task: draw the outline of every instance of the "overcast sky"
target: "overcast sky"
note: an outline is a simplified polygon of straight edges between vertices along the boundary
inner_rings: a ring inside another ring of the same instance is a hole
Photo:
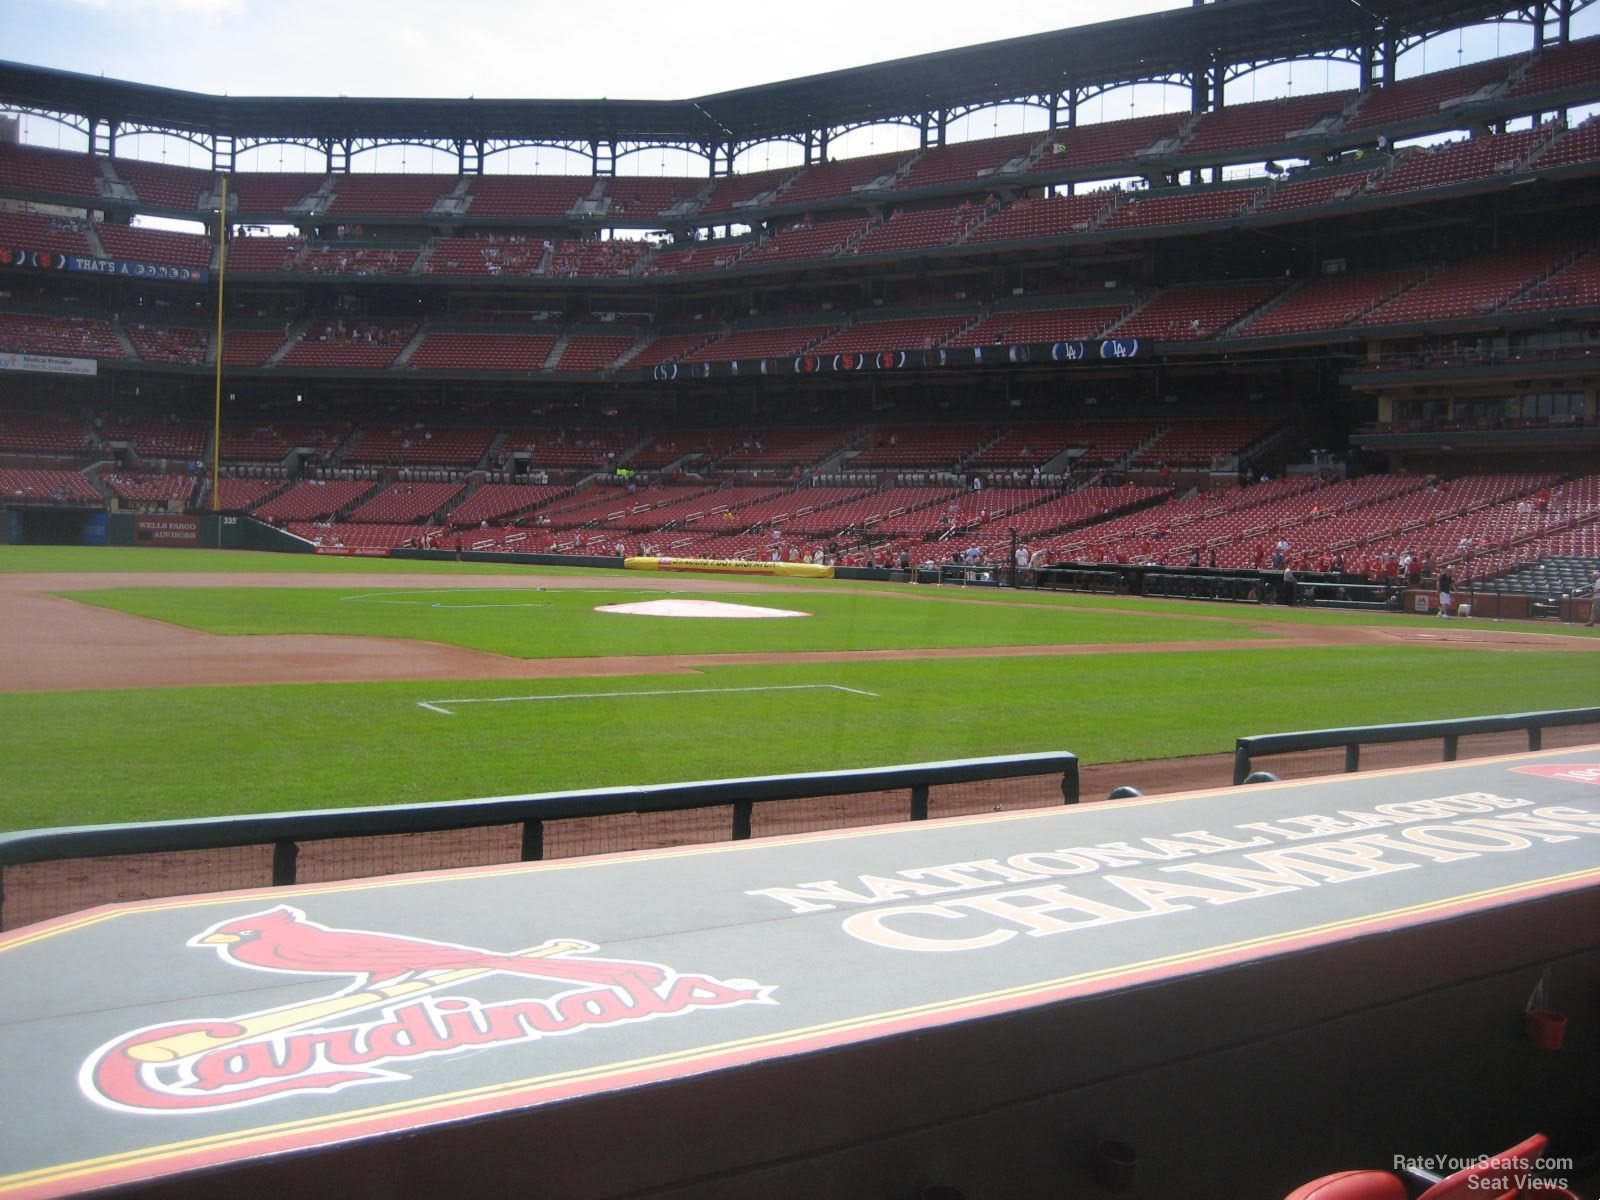
[[[1186,7],[1190,0],[986,0],[812,0],[797,10],[694,0],[610,0],[597,4],[522,0],[222,0],[4,0],[9,44],[0,58],[210,94],[679,99],[1104,20]],[[1401,77],[1530,49],[1529,27],[1495,26],[1441,36],[1401,59]],[[1315,62],[1277,65],[1240,77],[1228,87],[1228,103],[1355,87],[1354,64]],[[1092,100],[1080,109],[1080,120],[1090,122],[1189,108],[1187,88],[1142,84]],[[954,141],[1047,127],[1043,109],[987,109],[951,126]],[[587,158],[551,148],[517,148],[491,157],[485,170],[553,173],[588,172]],[[411,147],[365,151],[351,165],[358,170],[455,171],[455,159],[447,152]],[[206,149],[154,134],[120,140],[119,154],[209,168]],[[915,130],[879,126],[836,139],[830,151],[836,157],[915,147]],[[240,169],[322,170],[326,161],[312,149],[272,146],[241,156]],[[618,163],[619,174],[704,174],[704,159],[653,149]],[[87,147],[80,133],[31,115],[23,119],[23,140],[74,151]],[[751,149],[735,163],[739,171],[794,165],[799,149],[776,143]],[[1600,4],[1574,19],[1574,37],[1600,29]]]
[[[232,94],[676,99],[1134,14],[1188,6],[1188,0],[1076,0],[1051,5],[1033,0],[810,0],[802,6],[615,0],[594,4],[520,0],[390,0],[382,5],[365,0],[9,0],[7,57],[35,64],[191,90]]]

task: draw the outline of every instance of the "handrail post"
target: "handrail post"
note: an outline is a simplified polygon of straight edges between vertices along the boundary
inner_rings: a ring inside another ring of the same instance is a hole
[[[911,789],[909,819],[913,821],[924,821],[928,819],[929,807],[929,786],[925,784],[915,784]]]
[[[1355,773],[1359,771],[1360,759],[1360,743],[1349,743],[1345,747],[1344,773]]]
[[[1242,739],[1236,745],[1233,778],[1233,786],[1241,786],[1250,773],[1251,763],[1251,757],[1249,749]]]
[[[523,821],[520,854],[520,860],[525,862],[542,860],[544,856],[544,822],[536,817]]]
[[[1459,745],[1459,736],[1455,734],[1445,735],[1443,742],[1443,757],[1442,761],[1449,762],[1457,761]]]
[[[273,843],[272,876],[272,886],[292,886],[297,880],[298,842],[292,839],[281,839]]]
[[[1528,748],[1531,753],[1542,749],[1542,735],[1543,727],[1536,724],[1531,724],[1528,729]]]
[[[732,840],[750,840],[752,833],[753,801],[747,800],[740,800],[733,804],[731,835]]]
[[[1064,805],[1075,805],[1079,803],[1081,798],[1081,790],[1079,764],[1075,757],[1066,767],[1063,773],[1061,786]]]

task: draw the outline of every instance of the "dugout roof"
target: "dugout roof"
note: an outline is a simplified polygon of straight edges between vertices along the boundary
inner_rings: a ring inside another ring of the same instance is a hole
[[[217,96],[0,61],[0,101],[25,108],[78,114],[96,121],[247,140],[504,140],[740,144],[934,111],[970,108],[1030,95],[1050,96],[1072,88],[1094,89],[1225,65],[1305,57],[1418,37],[1504,15],[1507,0],[1214,0],[1209,4],[1000,41],[682,100],[442,99]]]

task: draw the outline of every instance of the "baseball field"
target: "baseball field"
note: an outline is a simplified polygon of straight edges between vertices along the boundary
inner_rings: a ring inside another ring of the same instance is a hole
[[[4,829],[466,798],[571,788],[880,765],[1045,750],[1073,750],[1087,763],[1148,764],[1227,752],[1240,734],[1589,705],[1600,701],[1600,640],[1583,628],[980,589],[170,550],[0,547],[0,791]],[[689,599],[805,614],[758,621],[597,612],[615,604]]]

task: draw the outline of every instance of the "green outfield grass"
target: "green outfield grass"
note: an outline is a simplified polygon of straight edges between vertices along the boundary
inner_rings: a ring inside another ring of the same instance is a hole
[[[1416,647],[1311,649],[725,667],[690,676],[1,694],[3,825],[12,828],[451,799],[582,787],[875,765],[1030,751],[1072,749],[1090,763],[1228,751],[1239,734],[1581,705],[1595,701],[1594,664],[1588,655],[1480,652]],[[461,699],[659,691],[673,693],[449,705]],[[708,689],[799,687],[806,690],[738,691]],[[432,701],[452,716],[418,707]]]
[[[807,610],[807,619],[756,622],[676,621],[594,614],[594,605],[671,594],[674,575],[585,570],[591,588],[538,590],[535,578],[554,569],[137,548],[0,548],[0,572],[337,572],[372,576],[362,587],[126,587],[68,592],[80,601],[224,634],[322,633],[422,639],[525,657],[1192,641],[1257,637],[1259,650],[718,666],[690,676],[242,687],[0,694],[0,829],[406,802],[1066,749],[1097,763],[1227,751],[1241,734],[1594,704],[1596,661],[1587,654],[1512,653],[1407,644],[1322,649],[1274,645],[1274,628],[1308,624],[1428,625],[1429,618],[969,588],[797,580],[782,590],[718,593],[720,600]],[[398,572],[529,575],[526,589],[396,588],[383,577]],[[1498,630],[1594,634],[1570,627],[1504,622]]]
[[[664,619],[595,612],[596,607],[679,596],[645,576],[640,588],[611,590],[614,579],[596,580],[597,589],[392,589],[355,592],[335,589],[127,588],[65,593],[76,600],[220,634],[326,634],[384,636],[445,643],[524,658],[867,649],[1134,643],[1264,636],[1242,625],[1183,618],[1170,606],[1163,612],[1104,612],[1051,606],[967,602],[983,593],[928,589],[916,597],[856,590],[716,595],[723,602],[809,613],[803,618],[763,620]]]

